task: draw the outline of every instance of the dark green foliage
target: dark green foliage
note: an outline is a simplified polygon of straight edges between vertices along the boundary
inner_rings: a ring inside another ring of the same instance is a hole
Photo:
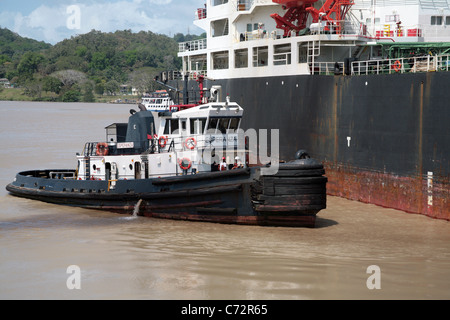
[[[42,81],[43,82],[43,86],[42,88],[44,91],[53,92],[57,94],[59,94],[61,91],[63,85],[61,81],[58,79],[50,76],[46,76]]]
[[[63,102],[79,102],[81,98],[81,93],[78,91],[74,89],[68,91],[63,94],[62,99]]]

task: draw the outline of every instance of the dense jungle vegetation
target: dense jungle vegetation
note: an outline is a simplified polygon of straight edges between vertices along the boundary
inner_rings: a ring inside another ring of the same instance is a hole
[[[32,100],[73,101],[94,102],[98,96],[113,95],[124,90],[131,90],[132,86],[140,92],[148,92],[156,89],[157,85],[153,80],[156,75],[165,70],[179,70],[181,66],[181,59],[177,58],[178,42],[191,41],[205,36],[198,36],[178,34],[171,38],[165,35],[156,34],[149,31],[134,33],[129,30],[117,31],[113,33],[106,33],[93,30],[89,33],[70,38],[53,45],[22,37],[4,28],[0,28],[0,78],[6,78],[16,87],[21,89],[21,94]],[[13,89],[0,89],[4,91]]]

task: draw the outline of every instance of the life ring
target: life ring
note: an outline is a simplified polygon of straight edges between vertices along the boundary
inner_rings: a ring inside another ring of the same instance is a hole
[[[186,170],[190,169],[192,165],[192,163],[189,158],[184,158],[179,160],[179,165],[181,169]]]
[[[164,136],[160,136],[162,137],[159,137],[158,143],[160,148],[164,148],[166,146],[168,139],[168,138]]]
[[[393,65],[393,69],[397,72],[399,72],[401,69],[402,65],[400,61],[398,59]]]
[[[99,156],[104,156],[108,155],[108,145],[105,141],[104,143],[98,143],[96,147],[96,155]]]
[[[190,137],[185,140],[185,144],[186,148],[191,149],[189,150],[193,150],[196,146],[197,143],[195,138],[194,137]]]

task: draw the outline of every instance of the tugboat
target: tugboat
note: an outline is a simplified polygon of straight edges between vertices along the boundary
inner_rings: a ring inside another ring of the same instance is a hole
[[[86,143],[82,153],[77,155],[78,167],[72,170],[36,170],[20,172],[6,188],[13,195],[58,204],[158,218],[250,225],[300,227],[314,227],[317,213],[326,207],[326,188],[327,178],[322,164],[309,157],[306,151],[298,151],[295,160],[282,163],[278,160],[268,163],[253,163],[249,141],[240,128],[244,110],[236,103],[228,100],[219,103],[217,94],[196,105],[170,105],[167,110],[151,111],[140,105],[139,111],[131,110],[128,123],[115,123],[106,127],[106,141]]]

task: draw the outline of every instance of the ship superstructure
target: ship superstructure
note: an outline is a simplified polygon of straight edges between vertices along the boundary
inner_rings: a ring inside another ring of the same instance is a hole
[[[398,58],[391,49],[391,45],[400,45],[408,50],[412,43],[438,43],[450,41],[450,8],[447,1],[405,0],[401,1],[315,0],[302,1],[280,0],[206,0],[206,7],[197,10],[195,24],[206,31],[206,38],[179,44],[179,55],[183,60],[183,72],[194,78],[199,74],[215,79],[223,79],[262,76],[267,77],[283,75],[316,74],[346,72],[360,72],[360,63],[351,64],[356,60],[360,61],[381,60]],[[436,46],[431,55],[447,54],[450,44]],[[444,61],[432,61],[433,65],[427,68],[446,66],[449,57],[445,56]],[[425,50],[420,52],[408,52],[407,56],[428,56],[429,52]],[[412,70],[407,67],[403,72]]]

